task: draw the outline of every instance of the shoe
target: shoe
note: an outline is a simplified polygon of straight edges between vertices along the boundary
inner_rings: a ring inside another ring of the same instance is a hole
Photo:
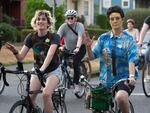
[[[73,92],[76,93],[74,94],[80,93],[80,89],[78,85],[75,85],[75,88]]]

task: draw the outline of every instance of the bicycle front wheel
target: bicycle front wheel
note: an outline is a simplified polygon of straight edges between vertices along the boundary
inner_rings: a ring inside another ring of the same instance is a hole
[[[145,64],[145,65],[142,71],[142,85],[145,96],[150,97],[150,63],[149,63]]]
[[[21,101],[17,101],[11,108],[9,112],[10,113],[31,113],[30,109],[26,106],[28,105],[23,102],[25,101],[19,100]]]
[[[88,60],[83,60],[81,64],[81,74],[83,74],[85,76],[86,80],[90,81],[91,77],[91,70],[92,72],[90,61]]]
[[[3,81],[3,79],[1,75],[1,72],[0,74],[0,94],[4,91],[5,85]]]
[[[129,101],[129,106],[130,104],[129,109],[129,113],[134,113],[134,108],[130,100]]]
[[[53,113],[67,113],[67,107],[65,102],[64,101],[60,103],[56,102],[58,103],[55,102],[54,104],[54,108]]]

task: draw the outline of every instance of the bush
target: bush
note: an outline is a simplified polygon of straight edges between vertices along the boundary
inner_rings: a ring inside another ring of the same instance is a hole
[[[23,42],[25,38],[29,33],[35,31],[32,29],[22,29],[21,32],[21,36],[20,41]]]
[[[16,42],[18,34],[18,32],[16,28],[9,24],[2,22],[4,23],[0,23],[0,34],[1,40],[6,41]]]
[[[109,29],[110,27],[107,17],[104,15],[97,15],[96,18],[96,25],[100,26],[100,28],[105,29]]]
[[[150,12],[150,8],[148,9],[140,8],[136,8],[138,9],[131,10],[128,12],[126,14],[124,21],[124,26],[123,24],[124,28],[127,28],[127,22],[126,24],[127,19],[131,18],[135,20],[135,25],[134,26],[140,30],[146,17],[149,16]]]
[[[95,40],[97,40],[100,35],[109,31],[110,30],[104,29],[98,29],[94,28],[96,29],[91,28],[87,28],[87,30],[89,33],[91,39],[94,35],[95,36]]]

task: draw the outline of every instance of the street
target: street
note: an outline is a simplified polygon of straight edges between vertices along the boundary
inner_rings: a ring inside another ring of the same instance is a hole
[[[9,113],[10,108],[13,104],[16,101],[20,99],[20,97],[18,93],[17,92],[17,86],[19,83],[19,78],[15,75],[7,75],[7,78],[10,86],[5,88],[4,92],[0,96],[0,113]],[[135,111],[135,113],[149,113],[150,107],[149,109],[150,102],[150,98],[145,97],[144,93],[143,93],[141,81],[141,76],[140,76],[137,82],[137,83],[136,87],[134,91],[130,97],[130,99],[134,107]],[[72,92],[73,90],[71,90],[71,89],[67,91],[66,100],[67,107],[68,111],[68,113],[91,113],[90,110],[86,110],[84,106],[84,99],[77,99]],[[39,94],[37,101],[40,106],[42,107],[42,101],[41,94]],[[95,76],[93,79],[92,77],[92,82],[94,82],[98,80],[97,76],[96,78]],[[31,65],[25,65],[26,70],[27,69],[30,69]],[[15,67],[7,67],[12,69]]]

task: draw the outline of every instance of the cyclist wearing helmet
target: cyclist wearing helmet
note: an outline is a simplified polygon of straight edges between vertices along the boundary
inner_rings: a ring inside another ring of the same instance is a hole
[[[74,76],[73,80],[75,88],[74,91],[75,94],[80,92],[79,89],[79,84],[78,86],[79,81],[79,77],[80,71],[79,64],[84,56],[85,56],[86,52],[86,48],[84,44],[83,43],[83,35],[85,31],[84,26],[82,23],[78,22],[77,21],[77,12],[74,10],[67,10],[65,14],[66,18],[66,22],[62,24],[58,30],[57,34],[58,33],[60,36],[60,37],[64,37],[64,49],[66,49],[72,52],[76,53],[73,57],[73,64],[74,72]]]

